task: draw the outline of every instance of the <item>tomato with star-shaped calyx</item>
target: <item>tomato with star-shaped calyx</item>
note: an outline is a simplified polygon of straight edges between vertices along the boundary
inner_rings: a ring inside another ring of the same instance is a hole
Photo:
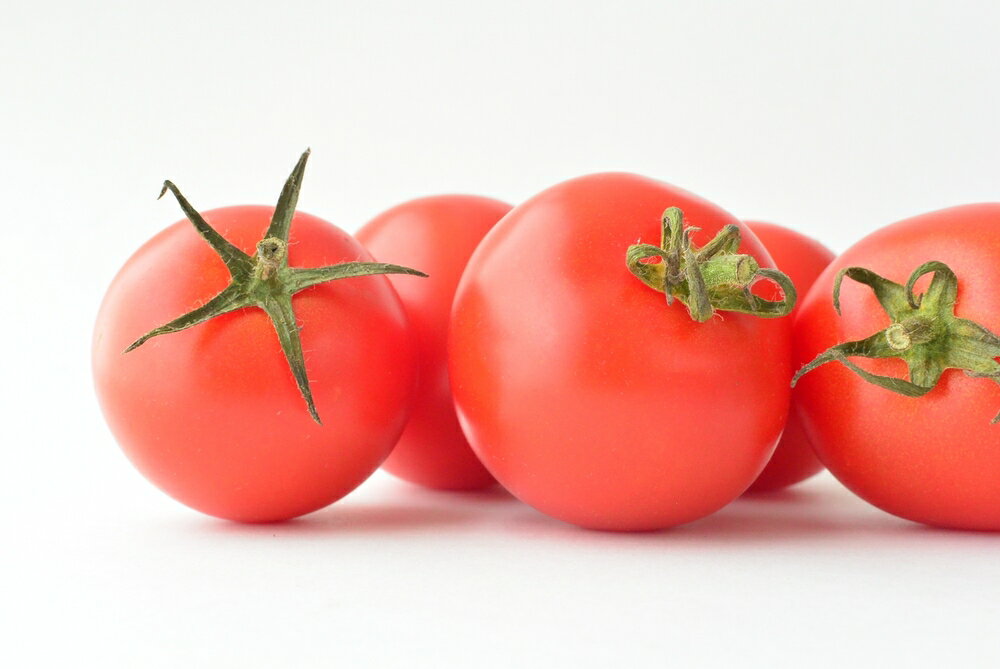
[[[383,273],[420,273],[407,268],[375,262],[351,236],[322,219],[295,210],[308,152],[304,154],[287,181],[276,206],[233,206],[198,213],[169,181],[163,188],[173,192],[188,217],[150,239],[125,264],[109,287],[98,316],[93,341],[93,366],[97,395],[110,427],[128,457],[147,478],[176,499],[207,514],[240,521],[278,521],[302,515],[335,501],[364,481],[388,454],[406,422],[415,380],[414,353],[406,314]]]
[[[883,510],[920,523],[965,529],[1000,530],[1000,424],[995,424],[1000,401],[1000,293],[995,289],[1000,273],[1000,204],[975,204],[940,210],[901,221],[874,232],[840,255],[822,274],[805,297],[795,324],[796,359],[801,365],[793,397],[815,451],[828,469],[852,491]]]

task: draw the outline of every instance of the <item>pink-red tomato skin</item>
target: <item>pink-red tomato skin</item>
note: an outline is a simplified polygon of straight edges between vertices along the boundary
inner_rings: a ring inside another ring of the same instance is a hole
[[[357,232],[356,237],[377,260],[405,265],[428,273],[426,278],[390,274],[389,279],[400,296],[414,334],[419,370],[418,387],[408,424],[382,469],[404,480],[434,489],[453,490],[479,489],[493,485],[495,481],[470,448],[456,417],[447,370],[447,333],[455,291],[469,258],[484,236],[512,208],[509,204],[489,198],[470,195],[439,195],[411,200],[381,213]]]
[[[841,365],[831,362],[802,377],[793,394],[814,449],[828,469],[851,490],[879,508],[903,518],[935,526],[980,530],[1000,530],[1000,425],[990,423],[1000,407],[1000,387],[993,381],[971,378],[957,370],[946,370],[938,386],[922,398],[908,398],[867,383]],[[905,283],[915,267],[935,259],[949,265],[959,277],[957,316],[976,321],[996,333],[1000,328],[1000,204],[976,204],[945,209],[907,219],[878,230],[851,247],[824,271],[807,295],[795,322],[796,360],[801,365],[836,343],[865,337],[885,328],[890,322],[869,288],[845,279],[841,293],[841,317],[834,311],[831,297],[834,278],[840,268],[862,266],[896,282]],[[872,360],[859,358],[854,361],[872,372],[907,378],[906,364],[894,359]],[[917,283],[917,293],[925,289],[929,276]]]
[[[814,239],[783,226],[759,221],[745,221],[746,225],[752,230],[767,249],[777,267],[791,278],[801,300],[824,269],[835,257],[834,253]],[[751,487],[748,492],[760,492],[771,491],[787,487],[808,479],[824,468],[813,451],[793,403],[790,409],[786,426],[773,456]],[[790,317],[794,318],[797,307]]]
[[[122,352],[137,337],[207,301],[229,283],[225,265],[185,219],[155,235],[126,262],[107,291],[96,322],[92,351],[96,392],[108,424],[127,456],[148,479],[182,503],[213,516],[244,522],[282,521],[319,509],[344,496],[367,478],[387,456],[405,423],[415,380],[415,365],[409,328],[401,304],[384,276],[344,279],[306,289],[293,297],[313,393],[323,426],[311,420],[281,350],[271,321],[255,307],[230,313],[184,331],[154,338],[128,354]],[[322,219],[297,211],[291,227],[288,264],[305,268],[371,258],[352,237]],[[204,217],[235,245],[252,255],[274,209],[262,206],[234,206],[204,212]]]
[[[769,459],[785,421],[789,395],[790,325],[788,319],[762,319],[730,312],[696,324],[681,304],[667,305],[663,294],[651,290],[630,274],[625,263],[626,248],[638,240],[659,243],[661,214],[669,205],[682,207],[688,224],[701,228],[694,240],[702,245],[725,224],[743,225],[718,207],[681,189],[636,175],[613,173],[585,176],[553,186],[513,209],[487,236],[470,261],[456,294],[449,345],[451,377],[459,417],[474,450],[498,481],[515,496],[550,516],[588,528],[625,531],[655,530],[695,520],[724,506],[748,488]],[[770,267],[770,258],[754,235],[744,227],[743,249]]]

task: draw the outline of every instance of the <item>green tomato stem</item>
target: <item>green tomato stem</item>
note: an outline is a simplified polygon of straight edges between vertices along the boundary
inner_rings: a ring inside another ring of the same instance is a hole
[[[692,319],[699,322],[706,322],[718,311],[730,311],[749,314],[764,318],[777,318],[790,314],[797,298],[795,287],[789,277],[780,271],[761,267],[752,256],[738,253],[741,237],[739,225],[727,225],[708,243],[699,249],[691,242],[690,233],[698,228],[685,227],[681,209],[671,206],[662,214],[660,246],[639,243],[629,246],[626,253],[626,264],[630,272],[649,287],[664,294],[669,306],[675,298],[686,306]],[[784,297],[779,301],[766,300],[750,293],[752,286],[761,279],[774,281],[780,288]]]
[[[126,349],[125,353],[134,350],[153,337],[178,332],[237,309],[253,307],[263,309],[271,320],[284,355],[311,417],[321,425],[309,383],[297,321],[292,306],[292,296],[300,291],[317,284],[339,279],[377,274],[407,274],[426,277],[424,273],[402,266],[372,262],[350,262],[318,268],[289,268],[287,252],[289,233],[307,160],[311,152],[307,149],[302,155],[284,185],[267,231],[256,247],[256,254],[251,257],[225,239],[195,210],[172,182],[165,181],[159,197],[168,191],[172,192],[186,215],[198,232],[225,263],[231,277],[229,285],[204,305],[144,334]]]
[[[916,268],[904,286],[889,280],[865,268],[849,267],[839,271],[834,283],[833,301],[836,311],[840,314],[840,290],[843,278],[850,278],[871,288],[883,309],[892,321],[887,328],[862,340],[845,342],[829,348],[799,370],[792,381],[793,387],[802,376],[829,362],[838,361],[870,383],[908,397],[921,397],[937,386],[945,369],[962,369],[968,376],[988,378],[1000,383],[1000,338],[983,326],[970,320],[958,318],[954,313],[958,294],[958,279],[949,266],[937,261],[929,261]],[[874,374],[859,367],[850,361],[850,357],[883,358],[899,358],[908,364],[910,380]],[[914,295],[914,285],[925,274],[934,274],[928,289],[923,295]],[[1000,422],[1000,412],[991,421]]]

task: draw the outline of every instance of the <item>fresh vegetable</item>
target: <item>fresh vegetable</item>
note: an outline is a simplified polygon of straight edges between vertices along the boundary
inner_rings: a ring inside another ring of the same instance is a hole
[[[782,226],[766,222],[748,221],[745,223],[764,245],[774,261],[792,280],[799,294],[804,294],[835,256],[832,252],[814,239]],[[790,408],[787,423],[774,454],[763,471],[750,488],[750,492],[770,491],[786,487],[805,480],[822,470],[822,465],[814,453],[793,402]],[[793,319],[798,308],[792,314]]]
[[[406,421],[415,380],[414,352],[404,310],[385,276],[371,275],[389,272],[416,273],[406,268],[370,262],[367,252],[350,236],[322,219],[295,210],[308,151],[288,178],[276,208],[260,206],[225,207],[198,214],[170,181],[163,187],[174,194],[188,218],[168,227],[141,247],[125,264],[108,289],[97,320],[93,344],[93,365],[97,394],[110,427],[129,458],[151,481],[184,504],[218,517],[251,522],[284,520],[321,508],[352,490],[373,472],[390,451]]]
[[[791,371],[789,313],[795,296],[788,277],[774,270],[763,246],[741,223],[715,205],[676,187],[631,174],[612,173],[586,176],[555,185],[513,209],[487,236],[471,258],[456,293],[449,343],[450,371],[459,418],[475,452],[500,483],[521,500],[554,517],[586,527],[611,530],[652,530],[691,521],[721,508],[749,487],[769,458],[786,419]],[[787,289],[782,299],[764,299],[779,296],[771,281]]]
[[[1000,231],[1000,204],[976,204],[941,210],[901,221],[869,235],[843,254],[820,276],[804,301],[796,323],[796,357],[801,365],[794,396],[809,437],[823,463],[852,491],[886,511],[917,522],[946,527],[989,530],[1000,530],[1000,425],[992,423],[1000,406],[1000,338]]]
[[[445,195],[416,199],[397,206],[379,215],[361,229],[355,237],[377,258],[386,258],[428,271],[430,277],[425,279],[403,276],[389,277],[401,299],[414,333],[419,365],[419,383],[408,425],[382,468],[405,480],[436,489],[475,489],[491,485],[495,481],[471,450],[458,424],[448,378],[446,352],[448,326],[454,293],[467,261],[483,237],[510,208],[509,204],[483,197],[460,195]]]

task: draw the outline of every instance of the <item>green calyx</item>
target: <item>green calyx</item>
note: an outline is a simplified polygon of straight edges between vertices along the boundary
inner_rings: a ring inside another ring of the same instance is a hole
[[[845,276],[870,287],[892,322],[887,328],[862,340],[845,342],[826,350],[797,372],[792,381],[793,387],[803,375],[828,362],[837,361],[869,382],[908,397],[922,397],[935,387],[946,369],[962,369],[968,376],[990,378],[1000,384],[1000,337],[973,321],[956,317],[954,312],[958,289],[956,274],[944,263],[930,260],[916,268],[904,286],[884,278],[863,267],[848,267],[839,272],[834,283],[833,300],[836,311],[840,315],[840,288]],[[898,358],[906,362],[909,369],[910,380],[873,374],[852,363],[849,357],[884,358]],[[917,295],[913,291],[916,282],[926,274],[934,274],[925,294]],[[1000,421],[1000,413],[992,421]]]
[[[269,225],[253,256],[248,255],[221,236],[191,205],[172,182],[165,180],[160,197],[169,190],[173,193],[185,214],[199,233],[225,263],[231,278],[229,285],[205,304],[145,334],[130,345],[124,352],[132,351],[153,337],[181,331],[237,309],[255,307],[263,309],[271,319],[281,346],[299,390],[313,419],[321,423],[311,392],[297,323],[292,307],[292,296],[300,291],[315,285],[339,279],[378,274],[406,274],[426,277],[424,273],[398,265],[370,262],[350,262],[315,268],[297,268],[288,266],[287,250],[290,226],[297,202],[305,166],[310,153],[308,148],[302,155],[283,187]]]
[[[691,243],[690,234],[699,228],[684,227],[682,210],[671,206],[662,215],[661,245],[635,244],[627,248],[626,261],[629,271],[649,287],[665,294],[668,306],[676,299],[684,304],[695,321],[706,322],[719,310],[745,313],[765,318],[778,318],[791,313],[796,301],[796,290],[790,278],[778,270],[761,267],[752,256],[738,253],[741,240],[740,227],[728,224],[710,241],[699,249]],[[766,300],[750,293],[751,287],[760,279],[770,279],[782,289],[783,299],[779,301]]]

